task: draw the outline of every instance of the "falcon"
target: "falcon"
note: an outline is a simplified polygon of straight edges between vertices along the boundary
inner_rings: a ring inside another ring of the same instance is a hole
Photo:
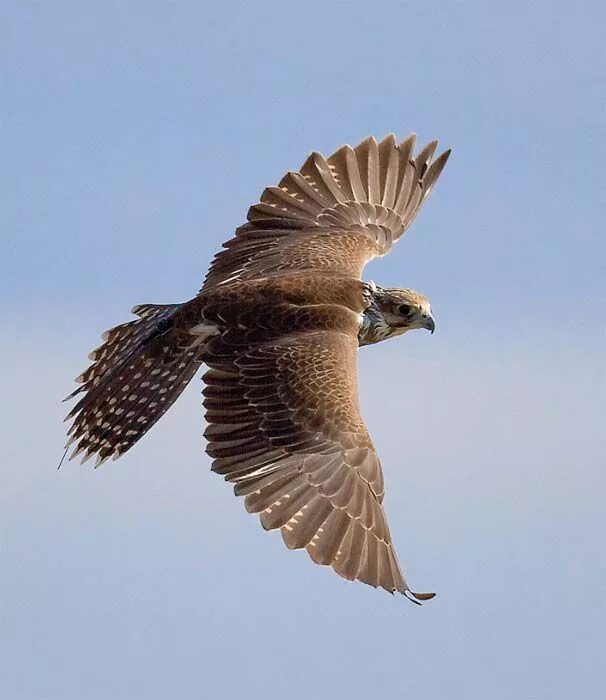
[[[386,254],[410,226],[443,169],[450,151],[435,157],[437,140],[416,151],[414,134],[399,143],[392,134],[378,142],[370,137],[354,148],[344,145],[328,158],[313,152],[298,171],[288,172],[275,187],[269,187],[248,211],[247,220],[214,258],[199,294],[184,303],[137,305],[131,310],[138,318],[106,331],[102,345],[90,354],[91,364],[77,380],[81,384],[67,399],[83,394],[65,420],[71,420],[68,447],[75,444],[71,458],[83,453],[82,462],[94,455],[99,463],[122,456],[165,414],[203,364],[207,451],[212,459],[212,470],[234,484],[235,495],[243,496],[247,511],[258,514],[265,530],[279,529],[288,549],[305,548],[314,563],[331,566],[339,576],[403,594],[415,603],[430,598],[435,594],[411,592],[398,563],[383,507],[384,481],[380,461],[360,412],[357,387],[357,349],[418,329],[436,329],[428,298],[410,289],[385,288],[360,278],[369,260]]]

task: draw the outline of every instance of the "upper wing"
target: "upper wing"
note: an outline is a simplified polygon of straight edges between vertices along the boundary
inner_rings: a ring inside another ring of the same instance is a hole
[[[309,270],[359,277],[365,264],[374,257],[384,255],[411,224],[447,161],[449,150],[432,160],[438,141],[431,141],[413,157],[415,135],[410,136],[398,145],[393,135],[389,135],[378,144],[371,136],[354,148],[343,146],[327,159],[315,152],[311,155],[298,172],[288,172],[276,187],[269,187],[263,193],[259,203],[251,207],[248,213],[248,223],[238,229],[235,236],[224,244],[225,249],[216,255],[202,289],[233,280],[253,279],[286,272]]]
[[[259,328],[230,330],[210,341],[204,359],[211,369],[204,375],[208,452],[214,459],[213,469],[235,484],[236,495],[245,495],[248,512],[259,512],[264,529],[280,528],[288,548],[305,548],[315,562],[331,566],[339,575],[385,589],[410,594],[394,552],[382,504],[384,491],[380,462],[360,414],[357,393],[357,314],[337,306],[319,306],[291,309],[275,324],[263,321],[265,339],[259,338]],[[285,323],[294,331],[283,336],[270,330]],[[433,594],[411,594],[421,600]]]

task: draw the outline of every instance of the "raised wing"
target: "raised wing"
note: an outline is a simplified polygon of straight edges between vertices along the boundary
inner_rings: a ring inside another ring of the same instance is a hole
[[[247,223],[238,229],[235,236],[224,244],[225,250],[217,254],[206,278],[203,290],[234,280],[247,280],[290,272],[310,270],[320,273],[359,277],[365,264],[375,257],[384,255],[411,224],[445,165],[450,150],[432,160],[438,141],[432,141],[413,156],[415,141],[414,134],[397,145],[394,135],[389,135],[378,144],[371,136],[354,148],[343,146],[327,159],[313,152],[298,172],[288,172],[276,187],[269,187],[264,191],[260,202],[249,209]]]
[[[209,342],[204,359],[211,369],[204,375],[208,452],[214,458],[213,469],[235,484],[235,494],[245,496],[246,510],[259,514],[264,529],[279,529],[288,548],[305,548],[315,563],[331,566],[341,576],[424,600],[434,594],[412,594],[400,569],[393,547],[382,504],[384,491],[382,468],[360,413],[357,392],[357,314],[344,308],[332,305],[266,310],[268,316],[254,320],[249,307],[244,306],[239,322]],[[277,329],[286,327],[293,329],[284,336]]]

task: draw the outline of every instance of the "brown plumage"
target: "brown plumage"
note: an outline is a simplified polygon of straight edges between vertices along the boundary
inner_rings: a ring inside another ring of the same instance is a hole
[[[204,402],[208,426],[205,433],[214,471],[234,483],[249,512],[259,513],[264,529],[279,529],[288,548],[305,548],[315,562],[331,566],[339,575],[423,600],[434,594],[412,594],[401,572],[393,547],[383,508],[384,485],[380,462],[360,413],[357,391],[357,348],[418,328],[435,329],[428,299],[410,289],[385,289],[359,279],[368,260],[386,254],[414,219],[445,164],[449,151],[432,161],[438,142],[431,142],[413,156],[414,136],[398,144],[391,135],[379,143],[369,137],[354,149],[344,146],[327,159],[314,152],[298,172],[289,172],[276,187],[265,189],[260,202],[249,209],[248,220],[215,258],[199,294],[184,304],[135,306],[134,312],[141,318],[109,330],[103,344],[91,356],[94,362],[78,380],[83,384],[69,398],[83,391],[84,395],[67,417],[73,420],[69,440],[76,443],[74,454],[97,455],[97,462],[124,454],[165,413],[202,364],[206,364]]]

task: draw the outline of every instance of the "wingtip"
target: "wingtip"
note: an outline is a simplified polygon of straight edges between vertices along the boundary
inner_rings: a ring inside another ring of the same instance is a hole
[[[374,145],[378,145],[376,139],[373,135],[369,135],[361,141],[360,142],[355,148],[357,149],[364,146],[365,145],[369,144]]]
[[[414,148],[414,144],[415,144],[417,139],[417,135],[416,132],[412,132],[402,140],[399,144],[400,148],[408,146],[410,143]]]
[[[406,598],[411,602],[415,604],[420,606],[424,602],[433,599],[436,595],[436,593],[420,593],[411,591],[407,588],[403,593]]]

